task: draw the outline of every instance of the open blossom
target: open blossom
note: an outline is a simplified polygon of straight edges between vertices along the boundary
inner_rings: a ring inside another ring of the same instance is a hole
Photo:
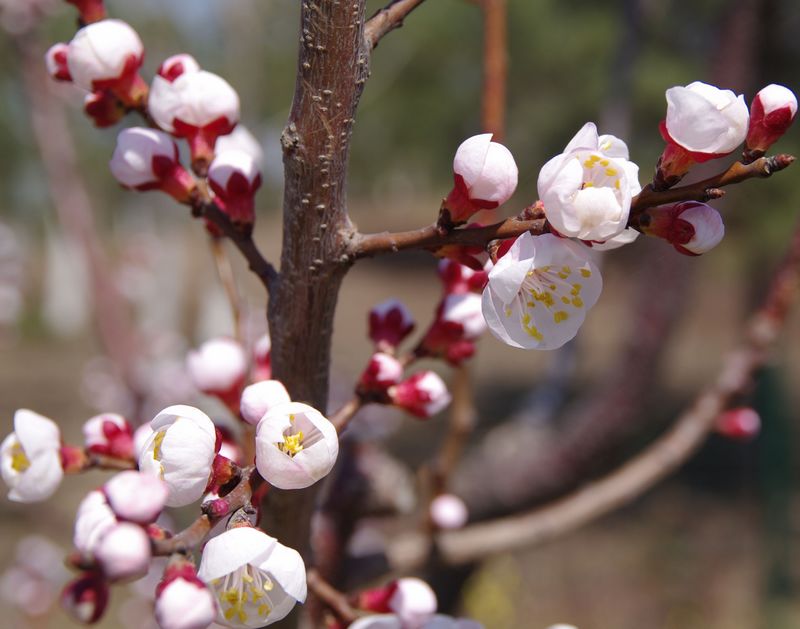
[[[453,161],[454,179],[454,187],[445,201],[444,206],[449,213],[449,222],[453,224],[463,223],[473,214],[482,209],[491,209],[500,206],[510,198],[516,189],[518,177],[518,168],[511,153],[505,146],[491,141],[492,133],[486,133],[468,138],[458,148]]]
[[[147,87],[139,75],[139,69],[143,61],[144,49],[142,42],[137,33],[124,21],[113,19],[106,19],[86,26],[79,30],[70,42],[67,54],[67,63],[73,82],[80,87],[89,91],[108,90],[128,106],[135,106],[141,103],[147,94]]]
[[[165,571],[163,580],[156,587],[155,616],[160,629],[204,629],[212,623],[217,615],[217,608],[214,596],[204,583],[198,578],[194,567],[187,559],[171,560]]]
[[[188,505],[202,497],[208,483],[216,446],[216,432],[212,421],[204,412],[189,406],[177,405],[166,408],[151,421],[153,432],[148,439],[139,458],[139,467],[142,472],[151,474],[160,478],[165,482],[169,490],[169,495],[165,505],[173,507]]]
[[[246,354],[242,346],[235,340],[225,337],[220,337],[205,342],[196,350],[190,351],[187,356],[187,366],[190,377],[197,389],[206,394],[217,396],[230,406],[234,407],[239,403],[239,399],[248,369]]]
[[[107,606],[109,599],[109,587],[107,581],[98,572],[89,572],[82,575],[68,584],[64,589],[61,595],[61,603],[65,610],[77,621],[84,624],[91,624],[97,622],[102,616]]]
[[[18,502],[37,502],[49,498],[56,490],[60,484],[64,474],[60,455],[61,443],[60,430],[55,422],[30,410],[20,409],[14,413],[14,432],[7,436],[0,445],[0,470],[3,480],[10,489],[8,496],[10,500]]]
[[[129,459],[135,457],[133,438],[133,427],[120,415],[112,413],[104,413],[95,416],[86,421],[83,426],[84,444],[89,452],[100,454],[122,459]]]
[[[149,110],[156,123],[164,130],[188,140],[195,169],[204,175],[213,157],[215,144],[218,137],[230,133],[239,121],[240,107],[238,94],[225,80],[215,74],[201,70],[194,72],[185,72],[172,81],[157,75],[153,80],[148,105]]]
[[[628,220],[632,197],[641,190],[638,178],[638,166],[629,160],[628,148],[623,141],[611,135],[598,136],[595,124],[590,122],[584,125],[568,144],[563,153],[554,157],[545,164],[539,174],[537,186],[547,219],[560,234],[585,240],[603,241],[613,237],[625,229]]]
[[[370,310],[368,319],[369,327],[369,336],[379,351],[393,351],[411,332],[415,328],[415,323],[411,314],[403,303],[396,299],[389,299],[375,306]]]
[[[256,432],[256,466],[261,476],[271,484],[282,489],[298,489],[310,486],[325,476],[331,471],[338,455],[339,446],[337,433],[333,424],[313,407],[301,403],[291,402],[273,408],[259,421]]]
[[[144,525],[154,522],[163,510],[169,491],[165,483],[156,477],[151,475],[132,470],[127,470],[119,473],[106,482],[103,489],[109,505],[116,516],[120,519]]]
[[[481,310],[481,297],[474,292],[446,295],[437,309],[435,319],[423,338],[416,350],[417,355],[442,357],[452,364],[457,365],[473,355],[475,350],[474,342],[486,329],[486,323]]]
[[[725,233],[724,224],[719,212],[707,204],[694,201],[687,201],[668,206],[662,206],[648,210],[639,219],[644,233],[665,239],[674,246],[676,250],[686,255],[698,255],[708,252],[720,243]]]
[[[102,568],[105,576],[112,581],[121,581],[140,577],[146,575],[151,557],[151,549],[150,540],[143,528],[135,524],[122,522],[111,527],[102,534],[94,547],[93,554]]]
[[[749,158],[754,159],[765,153],[767,149],[786,132],[796,116],[798,108],[797,98],[793,92],[784,86],[776,84],[770,84],[757,93],[751,105],[750,112],[750,123],[746,141],[746,154]]]
[[[750,441],[759,435],[761,428],[761,418],[755,409],[748,407],[737,407],[724,412],[717,418],[716,431],[720,434],[730,439],[738,441]]]
[[[240,405],[240,414],[247,423],[255,425],[272,409],[277,406],[291,402],[291,398],[282,383],[276,380],[262,380],[246,387],[242,393]]]
[[[438,413],[449,405],[452,398],[440,376],[431,371],[421,371],[413,375],[404,381],[390,388],[388,392],[392,404],[419,418],[428,418]]]
[[[208,169],[208,181],[216,197],[216,201],[220,207],[231,219],[235,223],[243,225],[253,224],[254,218],[254,200],[256,192],[260,188],[262,181],[260,170],[255,160],[249,153],[239,150],[230,150],[223,152],[218,152]]]
[[[196,72],[201,69],[196,59],[187,53],[182,53],[171,56],[161,63],[157,71],[157,75],[171,82],[185,73]]]
[[[56,43],[47,50],[45,57],[46,67],[49,75],[55,80],[68,82],[72,80],[67,63],[67,56],[69,48],[67,43]]]
[[[114,177],[122,186],[142,191],[160,189],[182,203],[188,202],[196,186],[194,179],[181,165],[177,145],[169,135],[157,130],[137,127],[122,130],[117,139],[117,144],[110,162],[110,168]]]
[[[271,624],[285,617],[297,602],[304,602],[307,594],[305,566],[300,554],[259,530],[244,526],[239,526],[226,531],[208,541],[203,550],[198,576],[211,590],[217,599],[219,623],[236,628],[256,628]]]
[[[602,289],[602,279],[599,271],[589,258],[589,249],[577,243],[549,234],[534,236],[527,232],[516,240],[509,250],[495,265],[489,274],[489,282],[483,294],[483,312],[490,330],[500,340],[511,346],[528,349],[557,349],[574,337],[584,320],[587,312],[597,300]]]
[[[362,395],[372,393],[383,393],[391,386],[396,384],[401,380],[404,370],[403,366],[398,359],[389,354],[381,352],[377,352],[372,355],[366,368],[362,373],[358,383],[358,390]]]
[[[91,553],[104,533],[117,523],[116,516],[108,504],[105,494],[99,490],[93,490],[86,495],[79,505],[75,521],[73,543],[76,548],[83,553]]]

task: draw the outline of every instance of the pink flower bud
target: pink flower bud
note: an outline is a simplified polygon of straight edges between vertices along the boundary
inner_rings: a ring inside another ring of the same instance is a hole
[[[478,293],[482,292],[488,280],[488,272],[484,270],[475,270],[465,265],[453,260],[440,260],[438,267],[438,274],[444,286],[445,292],[449,294],[454,294],[471,292]]]
[[[265,380],[247,386],[242,393],[240,405],[240,414],[247,423],[257,425],[261,418],[276,406],[291,402],[290,397],[283,384],[276,380]]]
[[[217,613],[217,606],[213,595],[203,582],[196,575],[193,569],[189,572],[183,570],[183,574],[171,574],[168,567],[164,579],[158,586],[155,604],[155,617],[161,629],[205,629],[215,620]]]
[[[383,393],[391,386],[396,384],[401,380],[404,370],[403,365],[393,356],[387,353],[377,352],[372,356],[357,385],[359,393],[363,395],[371,393]]]
[[[114,125],[124,117],[126,112],[124,107],[114,94],[107,90],[100,90],[86,95],[84,101],[84,111],[89,118],[91,118],[95,126],[99,128],[106,128]]]
[[[645,233],[668,240],[680,253],[687,255],[699,255],[710,250],[720,243],[724,236],[724,224],[718,211],[703,202],[687,201],[670,206],[663,206],[646,211],[640,218],[640,225]]]
[[[70,43],[67,55],[67,64],[74,83],[87,91],[109,90],[127,106],[134,107],[141,105],[147,97],[147,87],[140,77],[138,72],[143,60],[144,47],[137,33],[125,22],[113,19],[106,19],[86,26],[78,31]]]
[[[120,415],[111,413],[105,413],[93,417],[85,422],[83,428],[84,442],[88,451],[121,459],[130,459],[135,457],[133,438],[133,430],[129,423]]]
[[[239,121],[239,97],[233,88],[222,78],[209,72],[201,70],[196,72],[185,72],[171,82],[159,76],[154,78],[148,103],[149,110],[156,123],[163,129],[178,137],[186,138],[190,145],[193,167],[199,174],[205,174],[213,157],[215,144],[218,137],[230,133]]]
[[[758,92],[751,105],[750,125],[746,140],[746,157],[751,160],[761,156],[786,132],[796,116],[798,108],[797,98],[792,91],[782,85],[770,84]]]
[[[753,440],[759,435],[761,427],[761,420],[759,415],[753,408],[747,407],[740,407],[725,411],[717,419],[716,429],[718,433],[730,439],[744,442]]]
[[[420,627],[435,614],[437,607],[437,600],[435,594],[428,584],[417,578],[409,577],[400,579],[382,587],[362,592],[359,597],[359,607],[366,610],[382,613],[394,613],[400,622],[397,626],[402,627],[416,628]]]
[[[253,353],[254,367],[252,377],[253,381],[270,380],[272,375],[271,364],[271,340],[269,334],[264,334],[256,341],[253,347]]]
[[[26,409],[20,409],[14,413],[14,431],[5,438],[0,445],[0,470],[3,480],[10,489],[8,496],[11,501],[30,503],[42,501],[53,495],[58,488],[64,475],[61,457],[61,435],[57,424],[48,418]]]
[[[84,574],[67,585],[64,589],[61,596],[61,604],[74,620],[84,624],[93,624],[101,618],[107,606],[109,598],[109,590],[108,585],[101,575],[93,572]]]
[[[518,177],[518,169],[511,153],[505,146],[491,141],[492,134],[488,133],[470,137],[459,146],[456,152],[453,164],[455,186],[445,201],[444,207],[449,214],[449,223],[457,225],[464,222],[480,209],[491,209],[500,206],[510,198],[516,189]]]
[[[98,490],[93,490],[86,495],[79,505],[75,521],[73,544],[81,553],[92,553],[101,536],[117,523],[116,517],[110,507],[103,492]]]
[[[480,295],[471,293],[450,294],[446,296],[437,309],[434,322],[426,333],[416,351],[418,356],[434,356],[443,358],[452,364],[457,365],[474,353],[474,342],[486,329],[486,322],[483,316]]]
[[[151,551],[150,540],[143,528],[135,524],[122,522],[115,525],[107,530],[99,539],[94,550],[94,556],[102,568],[105,576],[112,582],[138,578],[145,575],[148,569],[151,557]]]
[[[80,14],[81,23],[88,24],[102,20],[106,17],[106,13],[103,0],[65,0],[70,4],[74,5],[78,10]]]
[[[187,357],[187,367],[191,378],[197,389],[206,394],[218,397],[224,401],[231,409],[238,405],[248,366],[245,352],[239,343],[230,338],[220,337],[208,341],[202,344],[199,349],[190,351]]]
[[[441,494],[434,499],[430,504],[429,513],[431,521],[440,529],[458,529],[463,527],[466,523],[468,519],[468,511],[464,502],[458,497],[452,494]]]
[[[169,493],[168,489],[164,482],[157,477],[131,470],[121,472],[106,482],[103,489],[109,505],[117,518],[139,524],[148,524],[155,521],[163,509]]]
[[[169,57],[161,64],[157,70],[157,75],[162,77],[168,81],[172,82],[184,73],[197,72],[201,69],[197,61],[189,54],[182,53]]]
[[[372,308],[369,313],[369,336],[379,351],[393,351],[411,332],[416,327],[412,315],[401,301],[394,299],[390,299]]]
[[[46,52],[45,57],[46,65],[48,73],[53,79],[60,81],[71,82],[72,80],[67,63],[67,56],[69,48],[68,44],[64,43],[56,43]]]
[[[444,382],[436,373],[429,371],[423,371],[415,374],[401,383],[390,388],[388,392],[393,404],[420,418],[428,418],[444,409],[451,402],[451,397]]]
[[[254,221],[254,197],[262,182],[261,175],[257,163],[251,155],[243,151],[237,150],[230,150],[217,154],[210,166],[208,172],[209,183],[216,196],[217,203],[233,222],[242,225],[251,225]]]
[[[187,203],[196,187],[194,179],[181,165],[179,161],[178,147],[169,135],[160,131],[138,127],[121,130],[110,164],[112,174],[122,186],[143,191],[157,189],[164,191],[180,202]]]

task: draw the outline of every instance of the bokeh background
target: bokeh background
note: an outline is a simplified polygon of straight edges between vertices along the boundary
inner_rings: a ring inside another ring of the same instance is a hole
[[[169,403],[194,402],[213,412],[213,403],[192,391],[182,367],[186,349],[233,329],[201,225],[157,193],[136,194],[120,190],[107,171],[116,130],[95,130],[81,114],[82,97],[69,85],[52,87],[73,139],[78,161],[75,176],[88,193],[106,271],[122,295],[140,339],[131,369],[150,394],[136,406],[97,335],[97,300],[83,247],[58,218],[31,125],[31,93],[22,52],[69,40],[74,30],[74,11],[63,2],[36,1],[45,14],[32,25],[29,0],[0,0],[0,425],[8,433],[15,408],[28,407],[58,420],[68,440],[79,440],[81,423],[99,410],[137,413],[144,420]],[[798,443],[800,360],[800,318],[794,314],[774,359],[746,400],[760,411],[764,426],[758,440],[740,444],[715,435],[686,468],[630,506],[544,548],[493,558],[468,574],[460,609],[492,628],[541,627],[563,620],[584,629],[788,629],[800,626]],[[588,120],[626,139],[645,183],[663,146],[656,126],[665,113],[664,89],[700,79],[744,93],[748,102],[759,88],[773,81],[800,90],[800,5],[794,0],[609,0],[509,0],[509,69],[506,143],[520,165],[520,188],[507,206],[509,215],[535,200],[537,171]],[[664,243],[640,240],[603,258],[605,291],[575,343],[555,353],[521,352],[484,338],[472,366],[480,436],[514,415],[558,432],[562,416],[587,395],[601,395],[610,370],[620,369],[620,348],[637,344],[642,303],[670,302],[674,311],[657,347],[648,393],[622,431],[626,436],[586,468],[591,475],[609,468],[653,438],[715,373],[726,350],[740,339],[742,324],[776,262],[800,211],[800,177],[794,168],[766,182],[752,181],[733,189],[717,205],[725,216],[727,237],[713,253],[687,261]],[[441,197],[450,189],[452,152],[464,138],[480,131],[482,12],[468,0],[429,0],[377,48],[354,132],[349,191],[352,217],[363,231],[412,228],[433,221]],[[293,93],[299,3],[295,0],[108,1],[110,13],[131,23],[146,43],[145,77],[168,55],[190,51],[204,67],[225,77],[241,94],[244,122],[263,147],[265,184],[258,196],[257,240],[272,261],[279,257],[282,166],[279,139]],[[4,627],[65,627],[71,622],[51,605],[45,581],[65,578],[47,544],[68,549],[76,503],[103,478],[94,473],[67,480],[55,498],[36,507],[0,502],[0,624]],[[405,254],[359,263],[345,281],[337,316],[333,379],[341,400],[367,358],[366,314],[370,306],[391,296],[404,300],[425,327],[440,294],[435,261],[427,255]],[[370,428],[387,435],[391,452],[416,466],[436,450],[442,419],[423,424],[381,413]],[[137,594],[117,591],[104,627],[147,628],[147,587]],[[247,309],[247,334],[254,339],[264,328],[265,296],[233,254]],[[800,127],[795,127],[775,148],[783,152],[800,152]],[[20,611],[19,600],[40,602],[35,616]],[[44,569],[43,581],[31,577],[30,560]],[[714,161],[694,177],[720,168]]]

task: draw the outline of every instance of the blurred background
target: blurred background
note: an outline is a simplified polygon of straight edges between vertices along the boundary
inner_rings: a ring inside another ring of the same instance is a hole
[[[0,419],[3,434],[11,430],[14,410],[25,406],[59,421],[68,441],[79,442],[81,423],[100,410],[120,412],[142,422],[170,403],[195,403],[212,412],[223,412],[193,390],[182,367],[186,350],[213,336],[232,333],[232,322],[201,225],[161,194],[124,192],[106,169],[118,130],[95,130],[81,113],[82,96],[73,86],[42,84],[36,61],[53,42],[70,40],[75,28],[74,9],[56,0],[0,0]],[[455,579],[464,589],[458,608],[491,628],[542,627],[562,620],[584,629],[787,629],[800,627],[800,506],[796,465],[800,387],[800,316],[795,312],[771,364],[742,403],[755,405],[764,422],[760,437],[744,444],[715,435],[686,468],[629,507],[543,548],[492,558]],[[716,203],[726,221],[727,237],[713,253],[689,260],[666,244],[644,239],[602,258],[606,289],[576,340],[561,351],[545,353],[515,351],[486,335],[471,366],[479,421],[474,443],[503,429],[537,444],[526,457],[561,451],[557,466],[534,465],[525,505],[541,502],[609,469],[656,436],[715,374],[775,265],[799,216],[800,188],[796,167],[765,182],[747,181]],[[509,0],[509,65],[506,143],[520,165],[520,187],[506,208],[509,216],[535,200],[538,170],[588,120],[626,140],[645,184],[663,147],[657,127],[665,112],[664,89],[700,79],[744,94],[748,104],[756,91],[772,81],[800,90],[800,7],[796,0],[610,0]],[[468,0],[438,0],[425,3],[376,49],[355,129],[349,183],[350,213],[362,231],[410,229],[431,222],[452,183],[451,156],[464,137],[480,132],[482,26],[480,9]],[[299,2],[295,0],[140,0],[136,3],[108,0],[109,13],[129,22],[146,42],[145,78],[169,55],[189,51],[203,67],[224,76],[241,94],[243,122],[264,148],[264,186],[259,194],[256,239],[270,260],[279,260],[282,171],[279,138],[293,95]],[[65,576],[54,548],[70,548],[72,520],[80,498],[104,477],[93,473],[66,481],[57,496],[39,507],[0,501],[0,615],[3,627],[65,627],[71,623],[51,602]],[[365,316],[371,306],[392,296],[407,302],[424,331],[442,291],[432,256],[401,254],[359,263],[346,278],[338,309],[333,368],[334,402],[343,400],[370,353]],[[59,205],[32,126],[31,113],[40,98],[48,99],[70,135],[57,141],[75,152],[75,163],[55,161],[65,186],[85,191],[91,207],[73,196]],[[443,419],[422,424],[387,413],[372,413],[364,426],[386,437],[390,453],[416,467],[435,451]],[[114,607],[101,626],[147,628],[148,589],[114,592]],[[264,331],[265,295],[231,252],[246,307],[246,333],[252,340]],[[466,457],[463,479],[470,479],[470,466],[491,464],[492,453],[478,447]],[[778,152],[800,153],[797,125],[774,147]],[[699,179],[723,167],[712,161],[690,177]],[[122,303],[122,314],[106,299],[109,285]],[[488,498],[483,516],[503,511]],[[97,235],[87,262],[86,233]]]

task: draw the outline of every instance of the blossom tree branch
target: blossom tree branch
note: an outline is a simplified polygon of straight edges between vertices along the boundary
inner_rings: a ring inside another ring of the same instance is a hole
[[[341,621],[347,625],[353,622],[359,617],[349,602],[346,596],[331,585],[322,577],[318,570],[312,568],[307,571],[306,579],[309,590],[329,608],[337,617]]]
[[[234,338],[241,343],[242,339],[241,320],[242,315],[241,310],[241,299],[236,284],[235,278],[231,264],[224,247],[224,245],[220,238],[211,235],[210,244],[212,254],[219,279],[222,285],[229,303],[234,327]]]
[[[448,230],[435,223],[419,229],[402,232],[386,232],[370,234],[353,233],[350,243],[349,255],[354,259],[411,249],[425,249],[434,251],[448,245],[487,246],[492,240],[514,238],[526,232],[538,235],[549,232],[550,227],[541,210],[532,213],[527,212],[525,218],[513,217],[485,227]],[[755,178],[766,178],[790,166],[795,160],[794,156],[786,154],[764,157],[746,165],[738,161],[719,174],[696,183],[656,192],[649,184],[631,202],[631,224],[636,228],[638,218],[644,210],[661,205],[689,200],[706,201],[724,196],[724,192],[721,188]]]
[[[481,112],[483,130],[494,134],[493,141],[502,142],[504,136],[505,126],[506,92],[508,57],[507,48],[507,0],[482,0],[482,6],[484,25],[484,40],[483,61],[484,67]]]
[[[377,12],[366,22],[364,32],[365,38],[371,48],[375,48],[378,44],[381,38],[393,30],[401,27],[406,16],[421,4],[425,0],[393,0],[388,5]]]
[[[694,402],[677,420],[673,427],[636,457],[605,477],[549,505],[524,513],[476,524],[459,531],[443,533],[437,537],[438,552],[445,562],[455,564],[467,562],[495,553],[543,543],[573,530],[631,501],[674,472],[698,450],[714,427],[717,418],[732,399],[749,385],[754,374],[768,359],[768,351],[778,338],[800,281],[800,227],[794,233],[787,256],[773,277],[762,305],[751,319],[742,345],[728,355],[716,380],[696,398]],[[423,535],[401,540],[388,550],[394,567],[401,569],[423,562],[427,551],[427,543]]]

